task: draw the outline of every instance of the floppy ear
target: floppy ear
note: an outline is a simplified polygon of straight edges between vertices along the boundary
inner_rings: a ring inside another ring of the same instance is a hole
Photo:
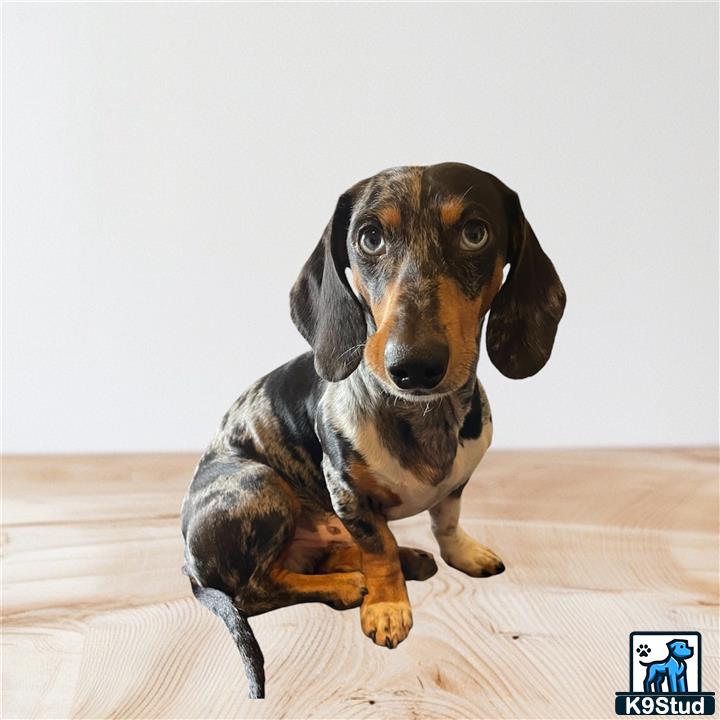
[[[364,313],[345,276],[345,270],[349,265],[347,249],[347,236],[352,210],[353,196],[349,191],[339,198],[335,212],[320,241],[303,267],[290,293],[291,316],[295,325],[314,350],[315,369],[322,378],[332,382],[344,379],[355,370],[362,356],[362,346],[366,338],[366,323]]]
[[[563,314],[566,301],[565,291],[552,263],[542,249],[530,225],[525,218],[517,195],[512,193],[509,202],[510,234],[507,258],[511,265],[506,280],[492,303],[486,338],[487,349],[491,361],[505,376],[515,379],[524,378],[535,374],[545,365],[550,356],[559,322]]]

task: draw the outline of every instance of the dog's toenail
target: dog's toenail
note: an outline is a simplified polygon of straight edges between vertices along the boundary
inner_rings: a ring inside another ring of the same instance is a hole
[[[368,594],[368,588],[366,587],[361,587],[360,589],[360,593],[363,597],[364,596]]]
[[[377,631],[373,630],[369,632],[368,636],[374,641],[375,641],[376,636],[376,632]]]
[[[392,638],[386,638],[385,644],[388,649],[393,649],[393,643],[391,639]]]
[[[504,564],[505,563],[500,562],[498,566],[497,573],[498,574],[499,574],[505,571],[506,567]]]

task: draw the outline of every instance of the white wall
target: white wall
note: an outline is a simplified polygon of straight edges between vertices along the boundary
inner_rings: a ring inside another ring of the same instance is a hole
[[[350,184],[387,166],[461,160],[493,172],[519,192],[529,219],[567,286],[568,306],[551,363],[538,377],[521,382],[504,380],[483,356],[480,372],[493,404],[497,446],[683,444],[716,443],[718,405],[717,4],[290,4],[19,4],[3,7],[4,451],[13,452],[198,449],[206,443],[227,406],[247,383],[306,348],[289,319],[287,291],[331,213],[337,196]]]

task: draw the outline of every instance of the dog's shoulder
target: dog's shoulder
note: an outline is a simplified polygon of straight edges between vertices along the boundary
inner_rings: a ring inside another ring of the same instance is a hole
[[[272,371],[249,386],[238,398],[223,417],[211,446],[214,451],[243,457],[267,464],[291,476],[318,474],[322,453],[314,428],[314,420],[318,403],[326,383],[315,373],[312,353],[304,353]]]
[[[235,401],[223,417],[218,430],[219,433],[228,432],[239,426],[276,418],[291,421],[295,418],[314,414],[326,383],[315,372],[312,352],[307,352],[276,368],[247,387]]]

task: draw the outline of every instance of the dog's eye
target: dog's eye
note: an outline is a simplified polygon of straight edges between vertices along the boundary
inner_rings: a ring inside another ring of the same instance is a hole
[[[489,235],[487,226],[483,221],[477,220],[470,220],[463,226],[461,245],[465,250],[477,250],[483,247],[487,242]]]
[[[359,237],[359,247],[365,254],[375,256],[379,255],[385,252],[385,242],[380,228],[375,225],[367,225],[360,230]]]

